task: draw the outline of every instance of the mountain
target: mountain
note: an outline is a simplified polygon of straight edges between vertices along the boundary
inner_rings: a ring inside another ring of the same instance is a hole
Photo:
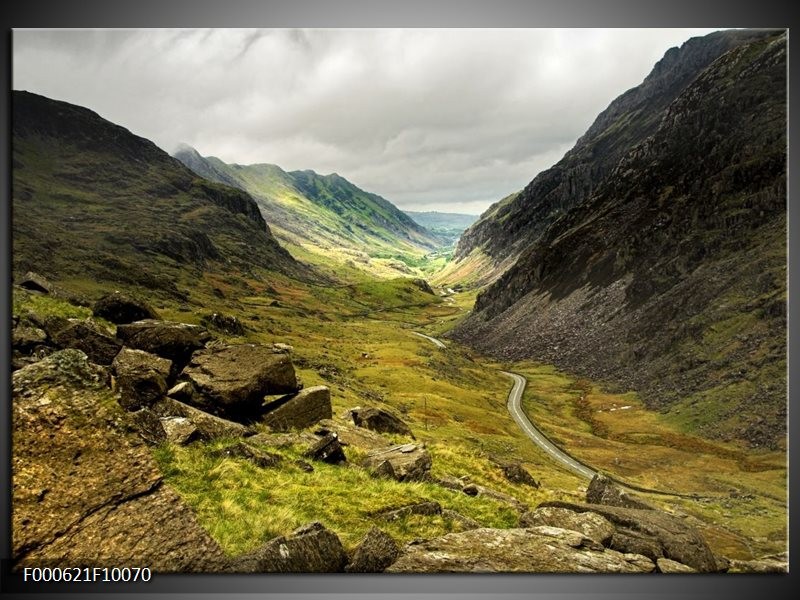
[[[668,102],[649,100],[633,112],[620,110],[645,93],[634,89],[612,103],[563,161],[534,180],[518,197],[492,210],[467,233],[472,243],[481,238],[481,248],[493,257],[518,256],[505,273],[478,296],[473,312],[452,335],[496,356],[509,359],[533,358],[640,393],[649,407],[668,412],[678,425],[714,437],[743,440],[754,446],[776,447],[784,443],[786,418],[786,35],[782,31],[740,32],[721,32],[687,42],[679,51],[670,50],[642,85],[668,97]],[[659,75],[665,73],[682,73],[680,90]],[[612,165],[612,158],[638,138],[643,138]],[[714,60],[707,60],[725,47],[731,47]],[[576,156],[587,154],[584,164]]]
[[[263,215],[272,225],[276,235],[295,255],[315,263],[330,261],[363,269],[378,274],[407,274],[413,272],[410,267],[426,253],[445,243],[441,237],[427,230],[382,197],[362,190],[338,174],[320,175],[310,170],[287,172],[273,164],[254,164],[250,165],[228,164],[215,157],[204,157],[191,147],[184,145],[173,155],[200,176],[242,189],[254,197]]]
[[[442,236],[447,242],[452,244],[456,242],[463,232],[476,221],[478,217],[474,215],[455,213],[445,213],[434,211],[419,212],[409,211],[405,211],[415,222],[429,230]]]
[[[441,277],[447,278],[449,271],[464,279],[466,273],[476,285],[484,285],[494,280],[511,265],[528,246],[540,237],[555,220],[589,197],[623,157],[658,128],[662,113],[700,72],[727,51],[749,41],[760,39],[771,34],[764,31],[742,30],[716,32],[704,37],[691,38],[680,47],[669,49],[641,84],[616,98],[558,163],[537,175],[524,189],[505,198],[488,209],[460,238],[451,264]]]
[[[13,91],[13,268],[15,275],[34,270],[56,280],[79,280],[89,286],[101,281],[141,286],[173,296],[182,294],[176,285],[180,274],[235,268],[251,275],[256,268],[292,276],[307,276],[308,269],[294,260],[276,241],[253,199],[243,191],[202,179],[150,142],[106,120],[87,109],[23,91]]]

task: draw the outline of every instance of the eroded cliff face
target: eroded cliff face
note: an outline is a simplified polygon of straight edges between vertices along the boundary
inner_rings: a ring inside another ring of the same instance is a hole
[[[474,313],[453,335],[491,354],[510,359],[533,358],[640,392],[650,407],[673,411],[677,420],[707,435],[744,439],[753,445],[775,447],[785,439],[786,223],[786,36],[781,32],[755,34],[709,64],[660,112],[653,132],[624,155],[601,182],[571,210],[550,219],[500,279],[478,296]]]

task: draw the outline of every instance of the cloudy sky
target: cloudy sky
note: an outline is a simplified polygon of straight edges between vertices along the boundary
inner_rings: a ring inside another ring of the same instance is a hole
[[[337,172],[364,189],[380,194],[403,209],[479,213],[506,194],[519,190],[540,171],[556,163],[615,96],[640,83],[668,48],[712,30],[686,29],[561,30],[557,29],[281,30],[15,30],[13,34],[13,86],[87,107],[172,152],[181,141],[194,146],[200,153],[243,164],[269,162],[288,170],[311,169],[321,173]]]

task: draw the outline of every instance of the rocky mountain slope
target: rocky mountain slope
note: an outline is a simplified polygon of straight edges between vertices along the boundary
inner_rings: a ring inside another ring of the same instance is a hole
[[[183,146],[173,155],[196,173],[213,181],[235,186],[252,194],[265,218],[270,222],[277,237],[289,247],[301,249],[366,268],[375,260],[397,273],[409,273],[408,265],[419,257],[443,244],[442,237],[427,230],[382,197],[362,190],[337,174],[321,175],[310,170],[286,172],[275,164],[238,165],[226,163],[215,157],[204,157],[191,147]]]
[[[179,272],[201,272],[209,269],[234,267],[245,274],[261,269],[294,276],[304,276],[309,270],[295,261],[276,241],[253,199],[246,192],[202,179],[147,140],[105,120],[88,109],[17,90],[13,94],[13,268],[16,276],[32,270],[56,280],[79,279],[94,282],[106,281],[149,288],[168,295],[180,295],[176,282]]]
[[[446,279],[468,279],[477,285],[484,285],[493,281],[512,264],[526,248],[540,238],[552,223],[591,196],[623,157],[658,128],[663,111],[677,98],[702,70],[727,51],[742,44],[768,36],[768,31],[718,31],[704,37],[692,38],[680,47],[669,50],[640,85],[620,95],[603,111],[570,151],[554,166],[540,173],[522,191],[510,195],[489,208],[460,238],[452,263],[442,277]]]
[[[505,233],[482,238],[497,256],[520,251],[520,256],[501,278],[478,296],[473,315],[454,332],[455,337],[502,358],[531,357],[641,392],[649,407],[670,411],[677,423],[708,435],[742,439],[755,446],[775,447],[784,443],[786,417],[785,342],[786,318],[786,38],[784,32],[724,32],[686,43],[680,51],[670,51],[648,80],[668,102],[656,113],[650,105],[646,127],[628,115],[613,120],[614,136],[598,132],[621,110],[619,99],[602,115],[565,161],[615,141],[616,152],[650,132],[616,163],[613,152],[598,162],[609,176],[580,178],[575,168],[565,171],[563,162],[539,177],[520,195],[529,202],[527,209],[518,199],[496,209]],[[682,89],[664,88],[663,72],[687,72],[675,62],[682,55],[692,57],[708,42],[703,60],[690,61],[699,74],[684,77]],[[529,243],[522,249],[516,233],[527,231]],[[487,225],[485,220],[471,231],[473,240]],[[632,99],[644,92],[634,91],[622,97]],[[534,192],[553,188],[550,195]],[[573,173],[563,181],[558,173]]]

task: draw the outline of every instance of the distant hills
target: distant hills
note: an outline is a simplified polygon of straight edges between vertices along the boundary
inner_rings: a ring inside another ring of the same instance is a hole
[[[449,244],[454,244],[465,230],[476,221],[478,217],[474,215],[455,213],[448,213],[433,211],[420,212],[408,211],[404,212],[414,220],[414,221],[445,239]]]
[[[454,333],[454,337],[502,359],[532,358],[639,392],[650,407],[669,412],[678,425],[712,436],[744,440],[754,446],[777,446],[786,438],[786,35],[783,31],[720,31],[669,50],[641,85],[615,99],[563,159],[534,179],[525,189],[493,206],[462,236],[449,272],[491,283],[478,297],[473,313]]]
[[[415,273],[413,266],[425,254],[447,243],[448,237],[428,230],[382,197],[362,190],[338,174],[321,175],[309,170],[287,172],[274,164],[254,164],[250,165],[228,164],[217,158],[201,156],[194,148],[184,145],[173,156],[199,175],[214,181],[239,188],[251,194],[279,240],[297,257],[318,264],[343,265],[380,275],[399,275]]]

